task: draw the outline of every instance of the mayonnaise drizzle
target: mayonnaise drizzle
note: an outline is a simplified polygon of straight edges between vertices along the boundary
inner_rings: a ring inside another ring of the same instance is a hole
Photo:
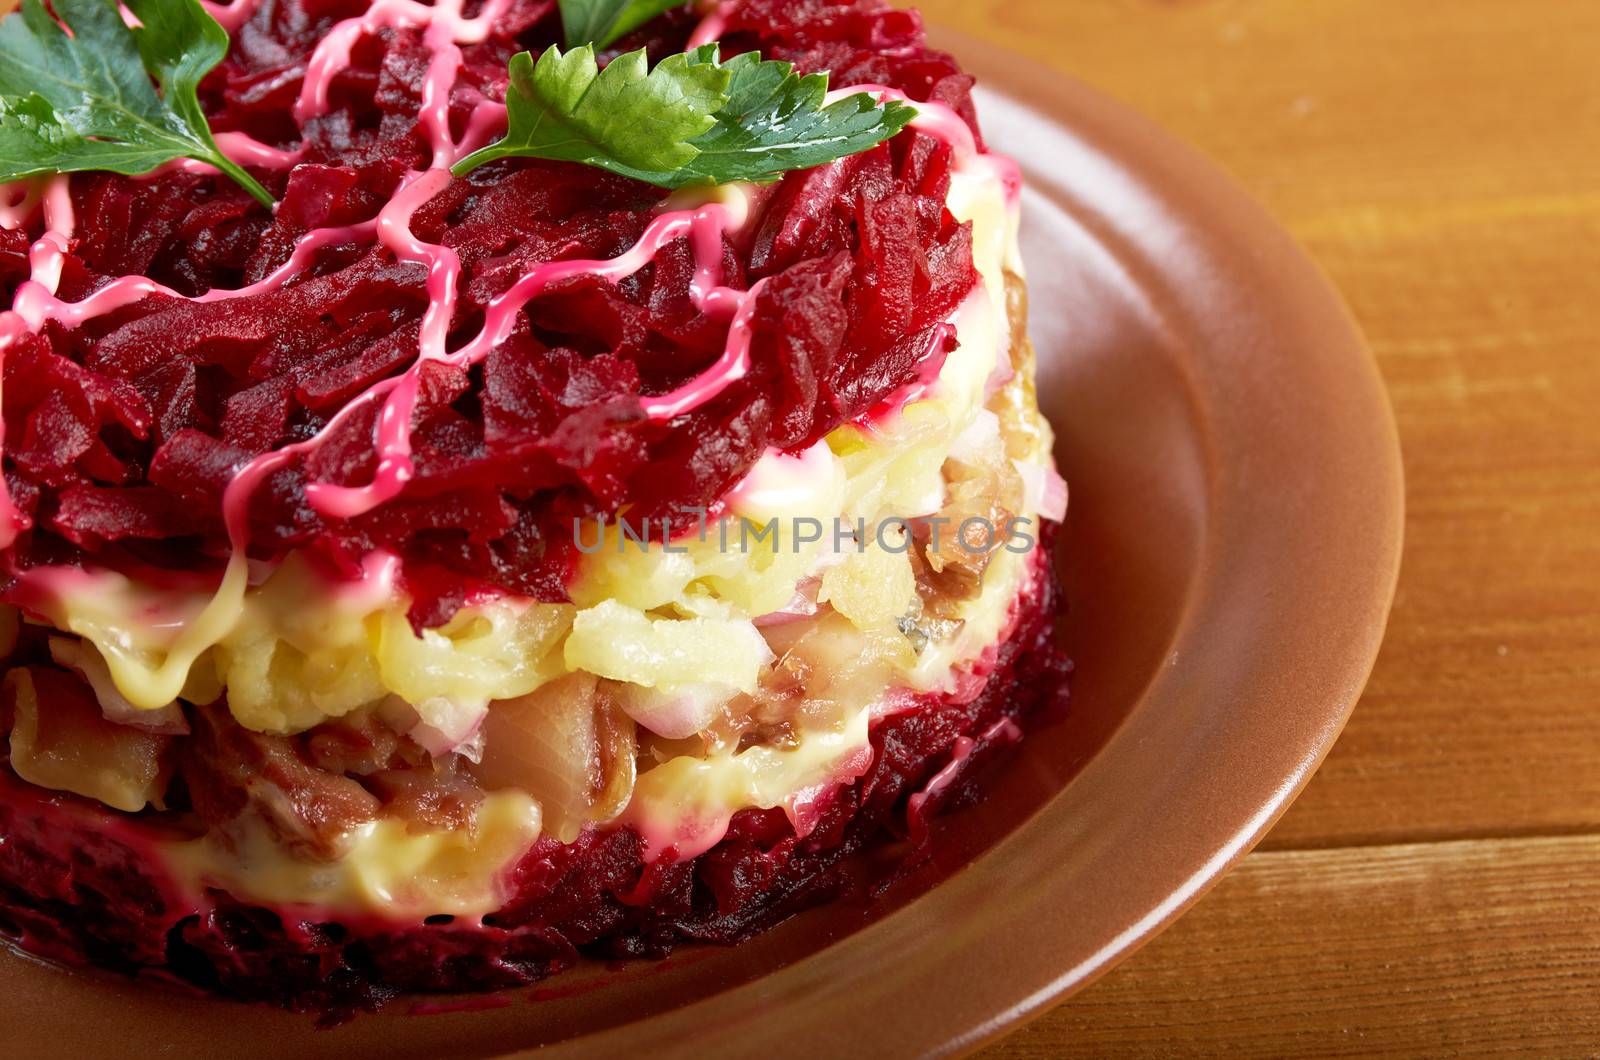
[[[239,29],[253,16],[260,5],[261,0],[233,0],[229,3],[217,3],[210,0],[201,0],[202,5],[209,14],[231,35]]]
[[[728,19],[739,0],[712,0],[712,2],[700,4],[701,8],[705,13],[701,21],[689,38],[688,47],[691,50],[719,41],[724,33]]]
[[[511,0],[488,0],[473,19],[462,14],[463,0],[438,0],[432,7],[412,0],[378,0],[364,15],[338,23],[314,49],[293,114],[302,126],[328,112],[332,87],[361,38],[387,28],[419,30],[431,56],[417,120],[433,151],[429,169],[409,173],[373,222],[310,231],[298,241],[288,261],[261,281],[237,290],[213,290],[189,300],[206,303],[278,290],[304,271],[319,251],[330,246],[374,240],[400,260],[424,267],[429,304],[420,325],[418,358],[400,375],[380,380],[346,404],[316,436],[261,455],[238,470],[225,490],[222,508],[232,554],[215,598],[177,641],[155,676],[165,701],[176,697],[193,660],[227,632],[248,584],[249,500],[270,475],[320,447],[372,402],[381,402],[374,431],[377,467],[370,483],[352,486],[321,482],[307,484],[308,501],[325,517],[348,519],[363,515],[399,495],[413,475],[411,428],[424,368],[430,362],[468,368],[509,337],[524,306],[556,283],[585,275],[617,284],[649,265],[666,245],[687,237],[696,265],[690,299],[700,312],[729,324],[724,352],[709,369],[671,393],[642,398],[643,411],[652,421],[668,421],[704,405],[749,373],[753,313],[765,280],[744,291],[723,285],[723,238],[750,223],[761,193],[747,185],[718,189],[699,205],[676,209],[671,198],[632,248],[612,259],[552,261],[537,265],[486,307],[480,332],[456,350],[449,347],[450,326],[458,306],[461,262],[453,249],[421,240],[410,227],[414,213],[447,186],[450,166],[496,136],[506,126],[505,104],[479,99],[458,142],[450,131],[450,101],[464,59],[460,47],[484,41]],[[19,285],[11,311],[0,314],[0,361],[9,346],[53,320],[74,327],[153,295],[185,297],[145,276],[120,276],[76,304],[55,297],[74,225],[66,175],[38,184],[0,186],[0,225],[20,228],[42,201],[46,231],[30,252],[31,278]],[[957,170],[986,167],[1004,181],[1008,199],[1020,195],[1020,178],[1013,162],[981,151],[963,118],[939,103],[918,103],[896,90],[868,84],[830,92],[829,102],[863,91],[917,108],[912,127],[951,145]],[[222,133],[218,145],[235,161],[260,168],[285,169],[297,164],[301,152],[281,151],[237,133]],[[0,479],[0,549],[27,527]],[[231,33],[253,15],[260,0],[237,0],[226,6],[206,5]],[[720,35],[730,5],[717,4],[695,32],[695,41]]]
[[[918,112],[908,127],[948,144],[952,150],[954,167],[959,171],[986,170],[1003,185],[1008,205],[1015,205],[1020,199],[1022,188],[1022,175],[1018,164],[1007,156],[980,150],[975,134],[964,118],[949,107],[939,103],[914,101],[899,90],[876,84],[858,84],[830,91],[825,98],[826,106],[862,92],[877,96],[881,102],[899,102],[914,107]]]
[[[278,170],[293,168],[300,160],[304,151],[285,151],[260,142],[242,132],[221,132],[214,134],[214,139],[226,157],[239,164],[263,169]],[[174,172],[183,172],[204,175],[215,175],[221,172],[216,166],[199,160],[186,158],[173,161],[132,179],[145,182],[153,181]]]

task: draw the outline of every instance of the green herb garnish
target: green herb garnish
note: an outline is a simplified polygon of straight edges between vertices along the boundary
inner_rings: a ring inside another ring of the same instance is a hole
[[[601,49],[667,11],[684,5],[685,0],[559,0],[567,48],[574,49],[589,43]]]
[[[20,11],[0,21],[0,183],[42,174],[94,170],[140,175],[181,157],[215,165],[270,209],[272,195],[217,147],[197,98],[197,84],[228,53],[229,35],[195,0],[125,0],[140,26],[128,28],[114,0],[52,0],[59,24],[39,0],[25,0]]]
[[[689,141],[713,128],[716,113],[726,102],[731,73],[692,54],[674,54],[650,70],[643,49],[616,58],[603,70],[598,68],[593,47],[587,45],[564,53],[552,45],[535,64],[529,52],[512,57],[507,95],[508,135],[462,160],[453,169],[458,176],[492,160],[509,157],[534,157],[583,163],[644,180],[676,172],[700,153]]]
[[[826,73],[799,77],[788,63],[762,60],[752,52],[721,63],[716,44],[667,58],[651,70],[643,49],[616,58],[602,71],[589,45],[564,53],[552,45],[536,63],[528,52],[511,60],[507,136],[461,161],[453,171],[460,176],[487,162],[510,157],[534,157],[583,163],[671,189],[696,184],[775,180],[788,171],[814,167],[870,148],[900,132],[916,114],[914,108],[898,102],[881,104],[862,92],[824,106],[828,82]]]
[[[863,91],[824,106],[830,78],[823,72],[800,77],[787,62],[762,61],[758,53],[743,53],[720,65],[732,74],[727,101],[717,113],[713,129],[690,142],[700,152],[679,170],[677,183],[764,182],[779,179],[784,172],[811,168],[869,149],[899,133],[916,115],[916,109],[898,101],[882,104]],[[715,45],[711,45],[711,59],[715,61]]]

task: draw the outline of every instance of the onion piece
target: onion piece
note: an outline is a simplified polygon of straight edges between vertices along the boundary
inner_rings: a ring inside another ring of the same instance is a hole
[[[710,726],[724,705],[736,695],[738,690],[726,685],[707,683],[682,686],[671,690],[649,689],[634,685],[613,684],[611,690],[617,705],[639,725],[664,738],[671,740],[688,739]]]
[[[613,819],[630,800],[636,776],[636,744],[634,722],[598,690],[598,680],[591,674],[576,671],[548,683],[528,695],[492,704],[483,726],[484,748],[481,762],[471,768],[474,776],[487,790],[517,789],[540,801],[547,833],[561,842],[572,842],[587,823]]]
[[[451,754],[460,754],[474,762],[481,760],[482,749],[481,728],[488,712],[487,703],[459,703],[446,697],[433,697],[416,706],[392,695],[384,704],[382,715],[385,721],[411,739],[436,759]]]
[[[1017,375],[1016,369],[1009,347],[998,355],[996,364],[986,381],[985,388],[985,400],[991,399],[1011,382]]]
[[[768,628],[787,624],[815,616],[820,609],[817,599],[821,584],[821,577],[814,576],[802,580],[798,585],[794,596],[784,607],[753,619],[753,624],[758,628]],[[838,561],[826,563],[827,567],[836,566]],[[839,553],[839,562],[844,556]]]
[[[992,462],[1003,446],[1001,426],[998,416],[988,409],[980,409],[971,422],[952,442],[949,451],[949,457],[971,464]]]
[[[107,665],[97,649],[86,642],[53,636],[48,642],[52,659],[59,665],[77,673],[92,689],[105,719],[112,723],[159,735],[189,735],[190,728],[181,706],[175,701],[155,710],[140,709],[127,700],[118,689]]]
[[[1066,517],[1069,496],[1068,485],[1051,462],[1040,463],[1030,461],[1014,460],[1014,464],[1024,483],[1025,508],[1036,512],[1044,519],[1059,522]]]
[[[795,594],[784,607],[752,619],[752,623],[759,629],[764,629],[791,624],[817,615],[821,608],[817,601],[822,585],[822,576],[828,571],[849,561],[850,557],[863,549],[853,534],[836,534],[825,537],[824,547],[819,553],[813,568],[813,574],[797,582]]]
[[[10,767],[18,777],[41,788],[71,792],[133,814],[150,805],[161,809],[170,773],[167,737],[107,722],[87,685],[57,668],[18,667],[6,674],[0,693],[13,720],[9,740]]]

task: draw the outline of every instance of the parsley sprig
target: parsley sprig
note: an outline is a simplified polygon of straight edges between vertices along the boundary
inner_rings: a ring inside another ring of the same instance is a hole
[[[588,43],[603,48],[672,8],[684,6],[684,0],[559,0],[567,49],[574,49]]]
[[[915,108],[897,101],[881,104],[870,93],[858,92],[825,106],[830,81],[827,72],[798,76],[789,62],[762,61],[758,53],[743,53],[720,65],[731,74],[727,102],[718,110],[713,128],[690,143],[699,153],[681,168],[674,183],[770,182],[788,171],[812,168],[871,148],[901,132],[917,115]],[[716,45],[703,49],[705,61],[717,62]]]
[[[0,21],[0,183],[43,174],[95,170],[139,175],[178,158],[196,159],[217,167],[270,209],[274,201],[264,187],[218,149],[196,96],[200,80],[226,56],[229,34],[194,0],[125,0],[140,25],[131,28],[124,23],[115,0],[52,0],[58,22],[39,0],[24,0],[21,10]]]
[[[797,75],[789,63],[762,60],[751,52],[722,63],[716,44],[668,57],[652,69],[643,50],[622,55],[600,70],[591,45],[564,52],[552,45],[536,62],[526,51],[511,60],[507,136],[463,159],[453,170],[460,176],[486,163],[509,157],[533,157],[583,163],[670,189],[699,184],[776,180],[787,171],[810,168],[871,148],[901,131],[916,116],[914,108],[899,102],[880,103],[862,92],[826,105],[827,74]]]

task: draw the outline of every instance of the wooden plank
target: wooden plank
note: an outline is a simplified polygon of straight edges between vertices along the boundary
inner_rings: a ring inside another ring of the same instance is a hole
[[[1273,852],[1253,855],[1190,914],[1103,981],[985,1053],[986,1060],[1056,1057],[1243,1055],[1256,1056],[1595,1055],[1600,1049],[1600,836],[1417,844],[1346,850]]]
[[[1600,35],[1600,7],[1588,0],[1542,0],[1535,11],[1498,0],[1459,0],[1444,14],[1434,5],[1374,0],[1135,0],[1089,4],[1031,0],[926,0],[929,16],[1001,43],[1105,89],[1195,143],[1233,171],[1306,245],[1340,286],[1367,331],[1391,389],[1406,455],[1410,498],[1407,553],[1391,632],[1373,681],[1344,738],[1308,791],[1266,841],[1277,848],[1585,831],[1600,823],[1600,488],[1600,297],[1600,81],[1592,44]]]

